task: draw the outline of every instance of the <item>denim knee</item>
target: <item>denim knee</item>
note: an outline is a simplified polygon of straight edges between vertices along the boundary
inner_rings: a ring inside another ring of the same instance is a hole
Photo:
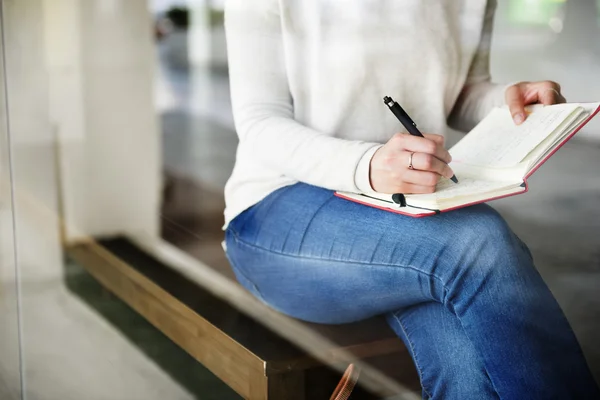
[[[471,215],[456,229],[456,239],[454,261],[461,262],[467,266],[476,266],[480,268],[484,266],[498,268],[497,265],[504,265],[509,260],[514,260],[518,262],[521,258],[530,259],[530,254],[526,246],[515,234],[504,219],[493,208],[487,207],[481,211]]]
[[[450,274],[447,283],[447,295],[457,291],[466,292],[477,289],[481,290],[492,285],[495,292],[504,288],[511,291],[521,285],[524,281],[538,280],[537,272],[533,265],[531,254],[524,243],[517,237],[502,217],[489,206],[482,210],[467,216],[461,225],[456,230],[456,239],[450,259]]]

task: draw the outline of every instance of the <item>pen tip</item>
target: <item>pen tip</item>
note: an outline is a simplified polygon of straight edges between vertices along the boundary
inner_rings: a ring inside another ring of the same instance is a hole
[[[458,184],[459,182],[456,176],[457,175],[454,175],[450,178],[454,183]]]
[[[391,101],[392,100],[389,96],[385,96],[383,99],[385,103],[387,103]]]

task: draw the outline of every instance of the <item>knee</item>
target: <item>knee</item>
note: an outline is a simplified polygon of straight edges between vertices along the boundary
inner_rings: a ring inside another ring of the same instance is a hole
[[[541,280],[535,268],[529,251],[523,242],[515,235],[506,222],[499,214],[489,207],[485,207],[480,211],[466,219],[457,233],[456,240],[457,244],[452,257],[450,268],[451,273],[447,282],[447,295],[458,294],[466,295],[471,292],[476,293],[489,289],[494,292],[510,292],[524,286],[535,287]]]
[[[500,273],[502,268],[507,268],[531,261],[531,256],[526,246],[515,234],[504,219],[491,207],[483,206],[465,218],[458,231],[456,237],[457,244],[455,258],[457,262],[462,263],[464,267],[483,269],[491,268]]]

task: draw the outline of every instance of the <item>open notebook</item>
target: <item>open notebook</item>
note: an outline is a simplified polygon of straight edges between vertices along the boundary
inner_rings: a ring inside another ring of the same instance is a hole
[[[547,106],[537,105],[528,107],[528,118],[521,126],[515,126],[507,107],[496,108],[470,132],[449,151],[453,158],[450,165],[459,180],[458,185],[445,178],[441,180],[433,194],[403,195],[381,194],[377,193],[363,194],[336,192],[337,196],[367,205],[402,214],[418,217],[427,216],[526,192],[528,188],[527,179],[550,157],[590,120],[600,111],[600,103],[573,103]]]

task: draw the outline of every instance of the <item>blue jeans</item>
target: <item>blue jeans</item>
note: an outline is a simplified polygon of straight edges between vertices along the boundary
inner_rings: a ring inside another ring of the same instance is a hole
[[[590,372],[578,343],[562,311],[534,266],[530,252],[496,212],[487,205],[479,205],[445,214],[419,219],[399,215],[364,206],[335,197],[331,191],[301,183],[278,190],[233,220],[226,232],[227,255],[241,284],[272,308],[298,319],[325,324],[347,323],[383,314],[410,352],[420,376],[424,399],[600,399],[600,392]]]

